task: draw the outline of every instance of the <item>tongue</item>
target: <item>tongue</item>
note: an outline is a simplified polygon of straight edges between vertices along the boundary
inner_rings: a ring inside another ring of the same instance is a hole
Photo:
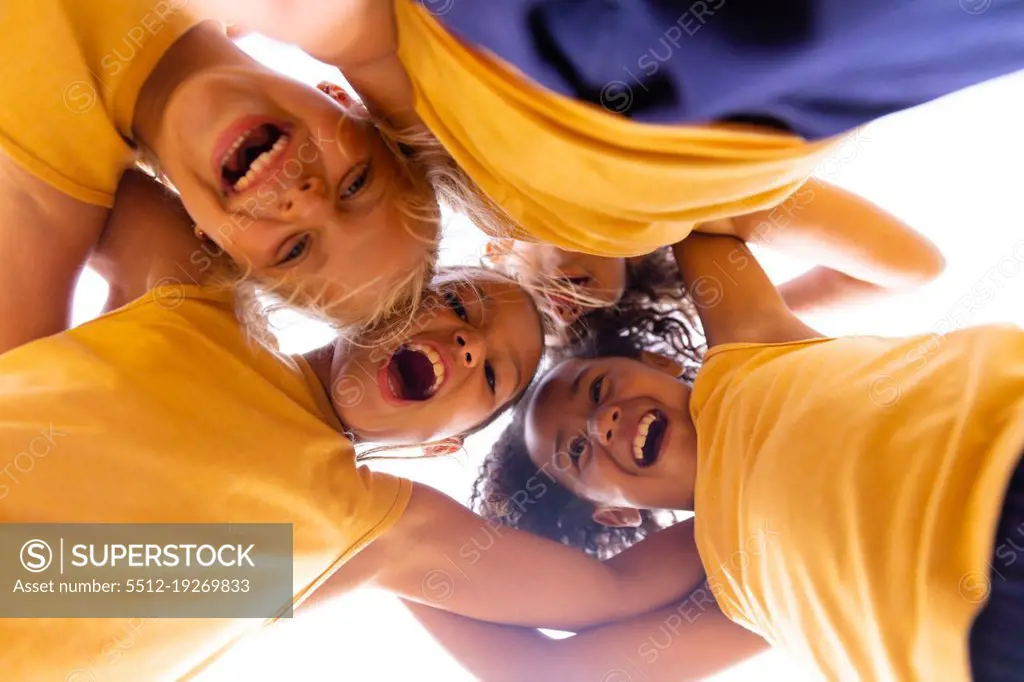
[[[393,389],[397,388],[397,398],[413,401],[424,401],[431,397],[435,379],[432,362],[423,353],[409,348],[401,348],[392,357],[388,372]]]

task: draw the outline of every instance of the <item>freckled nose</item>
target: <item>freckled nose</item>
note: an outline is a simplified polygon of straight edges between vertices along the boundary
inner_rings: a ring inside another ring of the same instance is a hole
[[[485,350],[483,341],[477,335],[464,332],[459,332],[454,335],[455,349],[455,354],[458,362],[468,368],[472,368],[483,362]]]
[[[613,441],[621,416],[621,410],[613,406],[607,406],[599,409],[592,416],[589,422],[589,427],[591,435],[597,439],[603,445],[607,446]]]
[[[278,207],[281,218],[285,220],[294,220],[308,218],[325,204],[326,186],[322,180],[313,176],[308,176],[300,179],[281,193]]]

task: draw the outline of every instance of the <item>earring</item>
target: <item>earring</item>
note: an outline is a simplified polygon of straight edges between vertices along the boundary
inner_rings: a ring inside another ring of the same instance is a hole
[[[194,228],[194,233],[197,238],[201,240],[207,240],[207,237],[203,231],[198,226]]]

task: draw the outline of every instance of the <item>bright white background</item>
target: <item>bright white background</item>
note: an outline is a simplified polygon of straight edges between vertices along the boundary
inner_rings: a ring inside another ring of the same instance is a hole
[[[1019,74],[870,125],[859,137],[843,146],[819,169],[819,177],[867,197],[917,227],[941,247],[949,263],[942,279],[912,294],[883,301],[871,306],[811,320],[823,333],[898,335],[930,330],[941,331],[998,320],[1024,324],[1024,221],[1021,210],[1024,199],[1024,74]],[[430,640],[395,601],[383,595],[363,592],[291,621],[283,621],[238,645],[201,678],[205,682],[292,680],[346,680],[366,682],[433,678],[453,682],[472,679]],[[386,469],[432,485],[465,501],[478,464],[503,422],[472,440],[465,454],[446,460],[390,462]],[[258,58],[300,80],[314,83],[323,78],[338,80],[336,72],[293,51],[252,36],[242,45]],[[283,350],[297,353],[329,342],[329,332],[288,315],[277,319]],[[717,679],[724,680],[797,680],[795,674],[778,655],[772,653],[753,660]],[[471,226],[455,220],[446,232],[443,252],[446,262],[471,262],[483,242]],[[80,287],[74,315],[79,322],[95,315],[105,297],[105,284],[88,272]],[[764,253],[766,266],[776,279],[787,279],[807,266]],[[643,669],[630,669],[627,675],[593,682],[644,682]],[[624,655],[638,662],[637,650],[647,639],[623,643]],[[979,296],[982,285],[995,295]],[[663,633],[650,633],[664,642]]]

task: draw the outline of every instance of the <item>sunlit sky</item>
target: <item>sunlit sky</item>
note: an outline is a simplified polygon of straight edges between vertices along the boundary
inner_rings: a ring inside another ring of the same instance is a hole
[[[825,333],[899,335],[931,330],[944,332],[954,328],[995,321],[1024,322],[1024,219],[1021,212],[1024,201],[1024,73],[974,88],[932,104],[879,121],[845,144],[819,170],[818,177],[860,194],[906,220],[937,243],[948,260],[947,272],[937,281],[913,293],[808,321]],[[361,592],[289,621],[282,621],[239,644],[200,678],[204,682],[291,680],[340,680],[366,682],[412,679],[435,679],[456,682],[473,679],[433,643],[394,599],[378,594]],[[464,454],[449,459],[393,462],[379,468],[432,485],[464,502],[483,456],[504,423],[500,422],[471,440]],[[299,53],[257,37],[244,38],[241,45],[260,60],[302,81],[339,80],[338,72]],[[724,682],[801,679],[780,655],[771,653],[752,660],[715,679]],[[300,352],[325,344],[331,337],[327,330],[288,314],[276,320],[283,351]],[[484,240],[470,225],[456,219],[447,227],[442,253],[448,263],[472,263],[478,258]],[[96,315],[105,297],[105,284],[96,276],[87,272],[76,296],[75,317],[78,322]],[[809,266],[763,252],[764,263],[777,282],[792,277]],[[989,301],[971,297],[972,288],[987,280],[997,292]],[[634,669],[626,682],[644,682],[643,671]],[[633,652],[644,640],[629,646]]]

